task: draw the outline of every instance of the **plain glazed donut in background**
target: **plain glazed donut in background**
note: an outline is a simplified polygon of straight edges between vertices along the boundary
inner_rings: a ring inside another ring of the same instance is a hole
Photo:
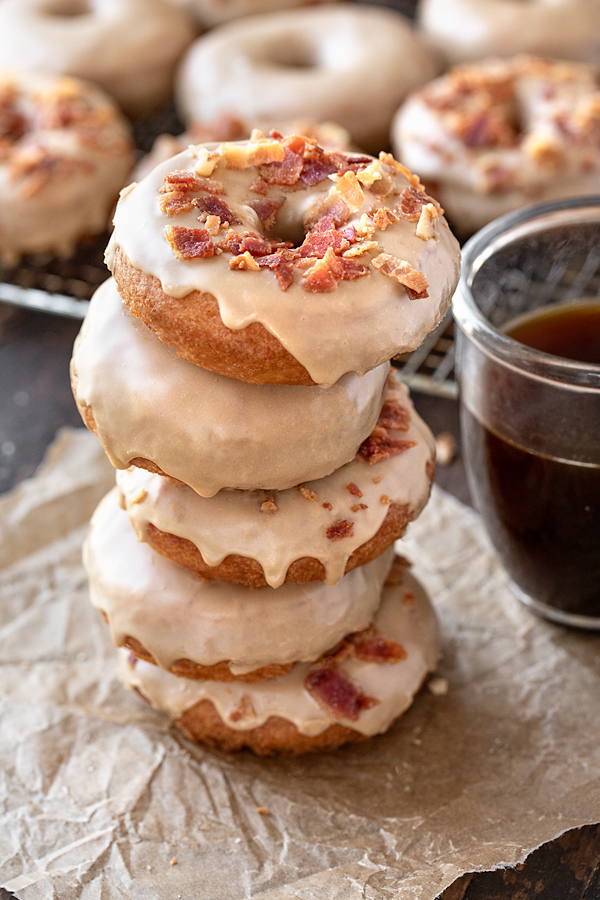
[[[596,0],[421,0],[419,16],[421,36],[451,64],[480,60],[490,56],[508,57],[518,53],[527,53],[596,64],[600,63],[600,3]]]
[[[419,180],[386,153],[380,159],[338,151],[326,152],[313,141],[297,135],[268,139],[259,133],[246,142],[192,147],[154,169],[144,180],[123,191],[115,215],[115,228],[105,256],[121,295],[133,313],[180,356],[217,374],[256,384],[331,385],[349,371],[361,375],[389,360],[394,354],[414,349],[444,316],[459,275],[459,247],[435,201],[421,190]]]
[[[408,21],[400,13],[376,7],[344,4],[283,11],[229,23],[199,38],[188,51],[178,73],[176,94],[180,112],[187,123],[210,123],[223,115],[232,115],[263,130],[282,127],[282,123],[293,119],[332,120],[347,129],[355,143],[369,152],[377,153],[388,146],[390,121],[395,110],[407,94],[434,76],[438,70],[432,53],[423,46]]]
[[[395,152],[406,165],[414,168],[442,203],[456,232],[466,237],[500,215],[529,204],[598,192],[600,181],[600,84],[597,70],[587,65],[521,56],[506,60],[486,60],[478,64],[459,66],[412,95],[399,110],[391,130]]]
[[[128,115],[138,117],[146,115],[168,100],[171,90],[174,69],[182,53],[195,35],[194,27],[185,12],[165,0],[0,0],[0,67],[21,70],[39,69],[79,77],[96,83],[112,97]]]
[[[0,73],[0,108],[2,112],[2,133],[0,141],[0,257],[11,263],[25,253],[50,252],[66,255],[72,251],[77,240],[103,231],[107,228],[109,215],[121,188],[130,174],[133,158],[133,147],[129,125],[110,99],[96,86],[72,78],[34,72]]]
[[[174,4],[182,6],[203,29],[208,29],[234,19],[250,15],[271,13],[275,11],[323,2],[323,0],[169,0]]]

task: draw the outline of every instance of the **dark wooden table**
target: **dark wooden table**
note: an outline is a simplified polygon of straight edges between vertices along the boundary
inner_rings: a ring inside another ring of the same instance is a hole
[[[0,304],[0,494],[33,474],[46,449],[62,425],[81,425],[69,388],[68,365],[72,344],[79,327],[77,321]],[[600,900],[600,826],[590,826],[570,831],[557,840],[545,845],[531,855],[523,865],[497,872],[466,875],[445,891],[439,900],[575,900]],[[457,406],[455,402],[416,393],[414,399],[417,407],[436,435],[448,431],[459,442]],[[458,453],[450,465],[438,467],[437,481],[444,488],[465,502],[470,502],[458,443]],[[0,888],[0,900],[9,900],[10,895]]]

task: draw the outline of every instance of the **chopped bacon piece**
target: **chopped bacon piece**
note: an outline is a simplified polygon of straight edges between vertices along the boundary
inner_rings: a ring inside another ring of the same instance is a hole
[[[331,226],[338,228],[346,224],[350,216],[350,211],[348,206],[340,196],[328,194],[324,197],[318,199],[309,207],[304,219],[304,226],[305,232],[316,230],[316,226],[327,216],[328,229],[322,228],[318,230],[328,230]]]
[[[354,483],[352,482],[346,485],[346,490],[351,494],[356,497],[361,498],[363,494],[359,487]]]
[[[400,203],[398,204],[397,211],[402,217],[411,221],[418,221],[421,215],[422,207],[432,201],[426,193],[412,186],[402,191]]]
[[[326,251],[324,256],[316,261],[304,274],[302,280],[302,284],[305,290],[315,293],[331,292],[336,288],[339,281],[343,280],[344,274],[343,261],[335,255],[334,251],[329,247]]]
[[[194,204],[201,214],[218,216],[222,222],[228,222],[230,225],[235,224],[240,224],[239,218],[232,212],[227,204],[215,196],[210,196],[195,197]]]
[[[370,274],[369,269],[363,264],[351,259],[342,258],[341,262],[344,270],[343,280],[353,281],[359,278]]]
[[[183,192],[194,192],[205,191],[212,194],[223,194],[225,191],[223,184],[211,178],[201,177],[196,176],[188,171],[175,171],[164,176],[164,184],[160,189],[160,193],[167,193],[173,190],[177,190]]]
[[[265,499],[261,504],[260,508],[260,512],[268,514],[275,514],[277,511],[277,506],[275,502],[271,499]]]
[[[296,251],[284,248],[274,253],[258,258],[257,261],[260,266],[271,269],[274,273],[282,290],[287,290],[292,283],[294,278],[293,267],[298,255]]]
[[[353,527],[354,523],[350,520],[343,519],[345,520],[339,520],[333,523],[327,528],[326,533],[327,538],[332,542],[336,542],[345,538],[353,536]]]
[[[427,289],[429,285],[428,281],[424,274],[415,269],[407,261],[399,259],[388,254],[383,253],[375,257],[372,261],[373,266],[385,276],[395,279],[406,288],[409,298],[413,299],[416,297],[423,298],[428,297]]]
[[[243,253],[248,252],[256,257],[262,257],[289,246],[288,244],[274,240],[274,241],[264,238],[252,231],[247,231],[239,233],[232,229],[230,229],[224,239],[215,244],[219,249],[225,252],[230,252],[236,256]]]
[[[226,143],[221,144],[221,154],[228,169],[239,170],[285,160],[285,151],[279,142],[268,139],[261,135],[260,139],[251,141],[244,144]]]
[[[301,484],[298,488],[302,496],[306,499],[313,501],[317,501],[318,497],[316,493],[312,491],[305,486]]]
[[[311,186],[315,185],[326,179],[329,175],[337,172],[337,168],[335,164],[325,158],[317,160],[305,160],[303,166],[300,177],[304,184]]]
[[[405,431],[409,430],[410,424],[410,413],[407,407],[395,399],[385,401],[382,407],[377,424],[382,427]]]
[[[327,502],[323,502],[322,504],[323,508],[330,510],[334,509],[333,508],[331,503]]]
[[[269,186],[265,180],[261,178],[256,178],[250,185],[249,190],[260,195],[267,196],[269,190]]]
[[[229,714],[229,720],[234,723],[243,720],[256,717],[256,713],[250,698],[247,694],[243,694],[237,707]]]
[[[232,258],[229,262],[229,268],[232,270],[253,270],[258,271],[260,267],[258,265],[255,260],[249,252],[245,250],[245,252]]]
[[[369,508],[368,507],[368,505],[363,503],[358,503],[356,504],[352,504],[350,508],[352,512],[355,512]]]
[[[170,217],[192,210],[194,207],[194,198],[190,196],[187,192],[181,191],[173,191],[166,193],[162,193],[159,198],[159,204],[162,212]]]
[[[196,228],[187,228],[179,226],[168,226],[165,230],[165,235],[176,257],[180,259],[207,258],[214,256],[215,252],[215,246],[212,241],[209,233],[206,229]]]
[[[357,458],[373,464],[399,454],[415,446],[417,442],[390,438],[385,428],[376,427],[370,436],[365,439],[359,448],[357,454]]]
[[[424,299],[429,296],[427,290],[418,292],[411,288],[407,285],[404,285],[407,295],[410,300],[420,299]]]
[[[303,243],[299,248],[301,257],[315,257],[322,258],[330,247],[336,255],[349,248],[350,243],[339,230],[330,230],[328,231],[312,232],[307,235]]]
[[[507,117],[500,112],[493,109],[484,109],[472,115],[465,114],[460,117],[456,125],[456,131],[466,147],[470,149],[480,149],[492,147],[510,147],[515,145],[517,138],[514,128],[509,121]]]
[[[281,208],[285,201],[285,196],[277,199],[249,200],[248,204],[256,213],[261,223],[265,229],[271,229],[275,222],[277,214]]]
[[[269,184],[294,186],[300,177],[304,163],[303,157],[285,147],[285,159],[281,162],[273,162],[260,166],[259,170],[261,178]]]
[[[383,207],[371,212],[369,216],[376,228],[384,230],[391,224],[396,224],[399,220],[399,218],[394,211],[388,208]]]
[[[379,702],[375,699],[364,694],[337,666],[334,661],[326,659],[313,666],[309,671],[304,682],[306,689],[317,701],[322,706],[336,718],[356,721],[363,710],[371,708]]]
[[[353,650],[353,655],[357,658],[369,662],[394,664],[402,661],[406,659],[407,655],[405,648],[400,644],[373,633],[363,632],[355,636],[352,640]]]

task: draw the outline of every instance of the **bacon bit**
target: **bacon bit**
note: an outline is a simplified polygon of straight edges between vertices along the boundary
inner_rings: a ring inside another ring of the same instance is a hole
[[[382,151],[379,155],[379,160],[382,162],[387,164],[400,173],[409,181],[412,186],[420,190],[425,189],[418,176],[410,171],[409,169],[399,162],[389,153]]]
[[[311,501],[317,501],[318,497],[316,493],[302,485],[298,486],[299,491],[304,498]]]
[[[402,602],[405,607],[410,610],[415,609],[416,605],[416,600],[414,595],[411,591],[406,591],[403,597]]]
[[[359,487],[354,483],[352,482],[346,485],[346,490],[351,494],[359,498],[362,498],[363,494]]]
[[[232,212],[227,204],[215,196],[203,196],[194,199],[194,204],[201,214],[199,217],[200,221],[204,221],[207,215],[217,216],[225,223],[232,225],[241,223],[238,217]]]
[[[478,149],[506,147],[516,146],[517,136],[515,129],[509,121],[505,112],[490,108],[481,110],[471,115],[464,113],[460,115],[455,123],[455,131],[468,149]]]
[[[338,228],[346,224],[350,215],[350,211],[344,200],[339,196],[329,194],[316,200],[308,209],[304,219],[304,229],[305,233],[317,230],[327,230],[332,227]],[[321,227],[316,227],[327,217],[327,228]]]
[[[378,462],[399,454],[409,449],[417,444],[415,441],[397,440],[390,438],[385,428],[376,427],[370,436],[363,441],[357,453],[357,458],[366,461],[370,464],[374,464]]]
[[[360,504],[352,504],[350,508],[352,512],[357,512],[368,508],[368,505],[363,503],[358,503]]]
[[[400,584],[404,581],[405,569],[410,568],[412,564],[403,556],[398,554],[394,556],[392,565],[385,582],[386,585],[392,586],[396,586]]]
[[[355,212],[359,210],[364,202],[364,193],[355,173],[351,170],[344,173],[339,180],[329,192],[330,196],[339,196],[344,202],[351,212]]]
[[[328,176],[337,172],[337,168],[335,164],[325,158],[319,160],[305,159],[300,176],[300,180],[308,186],[313,186],[325,180]]]
[[[205,223],[206,228],[211,236],[216,236],[221,228],[221,220],[218,216],[212,215],[207,215]]]
[[[336,542],[345,538],[353,536],[353,521],[344,519],[345,520],[338,520],[328,527],[325,533],[327,538],[332,542]]]
[[[272,499],[267,499],[262,502],[260,508],[260,512],[271,515],[277,512],[277,506]]]
[[[259,807],[257,807],[256,810],[259,815],[269,815],[269,812],[267,808],[263,806]]]
[[[265,180],[261,178],[256,178],[250,185],[249,190],[260,195],[267,196],[269,191],[269,186]]]
[[[252,255],[247,250],[245,252],[235,257],[229,261],[229,268],[232,270],[252,270],[259,271],[260,267]]]
[[[412,186],[402,191],[401,198],[397,208],[397,211],[400,216],[410,221],[419,221],[423,207],[431,201],[427,194],[422,191]]]
[[[391,502],[389,496],[384,494],[380,496],[380,503],[383,505],[389,505]]]
[[[404,431],[409,430],[410,424],[410,413],[407,407],[395,399],[385,401],[381,409],[377,424],[380,427]]]
[[[294,274],[293,268],[294,262],[298,257],[297,251],[284,248],[279,250],[275,253],[260,257],[257,261],[260,267],[268,268],[273,271],[278,281],[279,285],[283,291],[287,290],[293,282]]]
[[[278,250],[288,247],[289,245],[276,240],[272,241],[259,235],[255,232],[251,231],[247,231],[240,233],[230,229],[224,239],[215,244],[221,251],[230,252],[234,255],[238,255],[247,251],[251,253],[254,257],[264,257]]]
[[[396,224],[399,220],[399,218],[393,210],[386,208],[379,208],[373,211],[370,211],[369,215],[374,225],[377,229],[384,230],[391,224]]]
[[[267,165],[260,166],[259,172],[261,177],[270,185],[283,185],[292,186],[296,184],[300,177],[304,163],[303,157],[293,152],[287,148],[282,148],[284,155],[283,161],[272,162]]]
[[[373,259],[372,263],[374,267],[387,277],[395,279],[406,288],[409,299],[421,298],[425,298],[429,296],[427,290],[429,284],[427,279],[422,273],[415,269],[407,262],[399,259],[388,254],[382,253]]]
[[[378,245],[378,241],[359,241],[351,246],[348,250],[344,251],[343,256],[348,259],[358,257],[371,250],[376,249]]]
[[[205,147],[194,147],[193,149],[197,157],[197,161],[194,165],[194,171],[197,176],[202,177],[210,177],[219,162],[220,154],[215,152],[211,152]]]
[[[268,230],[272,228],[275,222],[277,214],[285,202],[285,196],[277,199],[252,200],[248,201],[248,205],[255,211],[263,227]]]
[[[187,192],[179,191],[172,191],[167,193],[162,193],[159,198],[159,203],[162,213],[170,217],[181,213],[191,211],[194,207],[194,198],[190,196]]]
[[[422,209],[416,229],[416,235],[421,239],[427,241],[434,237],[435,231],[433,223],[439,216],[438,210],[433,203],[427,203]]]
[[[330,247],[335,254],[338,254],[350,247],[350,242],[340,230],[334,230],[311,232],[307,235],[303,243],[299,248],[300,257],[314,257],[323,258]]]
[[[368,188],[370,188],[375,182],[383,179],[383,173],[380,162],[377,160],[371,160],[369,164],[363,169],[357,173],[357,178],[361,184]]]
[[[244,694],[241,699],[237,707],[230,713],[229,718],[231,722],[238,722],[244,719],[255,718],[256,714],[254,707],[249,696]]]
[[[323,502],[322,507],[329,510],[332,510],[333,508],[332,504],[328,502]]]
[[[174,857],[173,857],[170,862],[170,866],[178,865],[177,864],[177,859]]]
[[[394,664],[403,661],[408,657],[405,648],[400,644],[392,640],[387,639],[376,633],[363,632],[356,635],[352,640],[353,650],[353,654],[356,658],[368,662]]]
[[[244,144],[226,143],[221,144],[221,153],[228,169],[238,170],[266,164],[276,164],[282,162],[285,158],[285,149],[278,141],[267,139]]]
[[[304,274],[302,278],[302,284],[305,290],[315,293],[330,292],[336,289],[338,282],[343,280],[344,274],[342,260],[337,257],[330,246],[326,251],[324,256],[316,261]]]
[[[177,258],[181,259],[204,258],[209,258],[215,255],[215,246],[212,241],[209,233],[206,229],[192,228],[187,228],[179,226],[168,226],[165,230],[165,236]]]
[[[339,670],[335,662],[331,660],[325,659],[309,670],[304,682],[306,690],[313,696],[318,703],[336,718],[356,721],[363,710],[371,708],[380,701],[366,695],[343,673]]]
[[[31,197],[45,186],[51,178],[67,178],[78,172],[90,172],[91,166],[87,161],[53,155],[51,151],[44,147],[37,145],[29,145],[25,144],[17,145],[9,164],[9,177],[11,181],[22,179],[23,183],[19,186],[19,191],[22,197],[27,198]]]
[[[194,192],[205,191],[212,194],[222,194],[226,192],[222,183],[210,178],[198,177],[187,171],[181,171],[177,170],[164,176],[164,184],[160,189],[160,193],[167,193],[173,190],[177,190],[183,192]]]
[[[373,477],[372,482],[375,484],[379,484],[383,480],[382,476],[378,476],[374,478]]]

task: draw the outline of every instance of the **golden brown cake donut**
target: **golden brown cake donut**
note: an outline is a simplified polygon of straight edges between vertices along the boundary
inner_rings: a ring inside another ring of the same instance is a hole
[[[408,708],[427,674],[435,668],[439,653],[435,614],[420,583],[406,569],[402,581],[384,588],[382,603],[371,629],[351,636],[332,653],[313,663],[296,663],[286,676],[247,684],[238,682],[196,681],[180,678],[128,655],[127,651],[121,650],[121,678],[157,709],[169,714],[190,739],[230,751],[247,747],[261,755],[280,753],[294,755],[313,750],[333,749],[343,743],[383,732]]]
[[[70,253],[79,239],[106,230],[109,212],[130,172],[133,160],[133,147],[129,125],[108,97],[94,86],[75,79],[39,72],[5,72],[0,72],[0,111],[2,119],[0,139],[0,256],[12,263],[23,254],[41,252]]]
[[[355,459],[327,477],[282,491],[222,491],[211,499],[200,498],[190,487],[173,485],[169,480],[136,468],[118,472],[117,481],[131,523],[139,540],[146,541],[158,552],[202,578],[212,578],[253,588],[278,587],[285,582],[305,583],[320,579],[334,585],[345,573],[372,560],[402,536],[409,522],[418,516],[428,499],[433,471],[434,437],[414,410],[406,387],[391,377],[378,423],[372,435],[363,442]]]
[[[419,180],[386,153],[379,159],[336,151],[327,153],[312,140],[298,136],[267,138],[256,132],[249,141],[191,148],[153,170],[144,180],[122,192],[106,257],[122,296],[134,314],[186,360],[228,377],[259,384],[332,384],[349,370],[361,375],[398,353],[414,349],[445,314],[459,274],[459,249],[435,201],[422,192]]]

